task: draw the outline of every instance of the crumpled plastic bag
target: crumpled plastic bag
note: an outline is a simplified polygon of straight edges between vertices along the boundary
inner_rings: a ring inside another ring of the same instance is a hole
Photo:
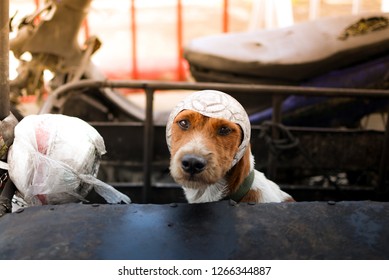
[[[31,115],[24,118],[15,128],[14,144],[10,147],[8,155],[9,176],[26,202],[30,205],[55,204],[83,201],[92,188],[109,203],[132,202],[129,198],[112,187],[96,178],[98,171],[101,157],[106,151],[103,139],[95,129],[83,120],[73,117],[51,114],[44,114],[40,115]]]

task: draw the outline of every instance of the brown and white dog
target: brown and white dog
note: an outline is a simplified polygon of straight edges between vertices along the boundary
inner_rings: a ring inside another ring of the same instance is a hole
[[[166,130],[166,140],[171,153],[170,168],[171,175],[176,182],[182,185],[186,197],[189,203],[198,203],[218,201],[227,198],[231,199],[237,202],[281,202],[294,201],[292,197],[283,191],[273,182],[267,179],[264,174],[254,169],[254,159],[250,147],[250,136],[251,128],[247,114],[243,108],[234,98],[220,91],[204,90],[190,95],[177,105],[170,115]]]

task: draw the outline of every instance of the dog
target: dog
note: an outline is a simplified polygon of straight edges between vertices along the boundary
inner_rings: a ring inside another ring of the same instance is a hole
[[[270,202],[290,202],[295,201],[292,197],[280,189],[278,185],[266,178],[264,174],[254,169],[254,158],[251,152],[250,143],[251,126],[246,112],[239,102],[224,92],[212,90],[203,90],[189,95],[171,111],[166,128],[166,140],[171,155],[170,162],[170,174],[177,183],[181,184],[188,203],[198,203],[213,202],[225,199],[230,199],[236,202],[253,202],[257,203]]]

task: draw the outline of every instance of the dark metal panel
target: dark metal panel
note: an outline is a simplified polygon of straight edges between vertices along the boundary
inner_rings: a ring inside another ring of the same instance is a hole
[[[290,132],[298,142],[298,146],[288,150],[279,150],[279,154],[274,163],[277,169],[275,180],[279,183],[286,184],[301,184],[300,179],[312,176],[321,175],[325,172],[353,172],[371,174],[378,176],[380,163],[382,156],[385,137],[384,132],[360,130],[318,129],[300,128],[288,128]],[[142,172],[142,163],[144,143],[143,132],[144,128],[141,124],[133,123],[92,123],[105,140],[107,151],[102,166],[114,165],[116,174],[122,170]],[[170,156],[166,144],[164,126],[154,126],[154,141],[152,149],[152,162],[155,172],[161,172],[168,169]],[[258,170],[265,171],[268,165],[269,147],[264,139],[259,137],[263,132],[261,126],[252,126],[251,146]],[[303,154],[300,148],[304,150]],[[121,181],[113,179],[113,181]],[[111,178],[106,178],[111,181]]]
[[[304,149],[318,165],[322,170],[343,170],[365,170],[374,169],[378,171],[385,136],[383,132],[376,131],[360,130],[320,129],[298,128],[289,128],[290,131]],[[142,162],[144,142],[143,133],[144,128],[141,124],[135,123],[91,123],[105,139],[107,152],[105,159],[114,161],[118,160],[136,162]],[[253,152],[256,159],[256,166],[262,168],[267,165],[268,147],[263,139],[259,137],[262,132],[261,127],[257,125],[252,127],[252,136],[251,143]],[[153,161],[168,164],[170,156],[167,147],[165,137],[165,126],[155,126],[154,130]],[[285,150],[281,159],[277,163],[277,167],[290,169],[294,168],[309,169],[314,169],[311,163],[301,154],[296,150]]]
[[[351,170],[357,171],[370,170],[378,171],[385,137],[384,132],[369,130],[364,130],[320,129],[298,128],[288,127],[288,130],[298,141],[299,146],[309,155],[310,160],[313,160],[321,170],[342,170],[346,171]],[[291,149],[279,150],[279,158],[277,162],[277,167],[285,169],[299,168],[300,169],[317,169],[299,150],[297,146]],[[269,147],[260,136],[261,132],[261,126],[254,126],[252,130],[252,148],[256,161],[256,166],[266,166],[267,162],[267,155]],[[282,138],[286,141],[288,138]]]
[[[190,205],[186,204],[156,205],[135,204],[129,205],[89,205],[73,204],[54,206],[30,207],[19,213],[10,214],[0,219],[0,259],[389,259],[389,204],[377,202],[310,202],[254,205],[244,204],[233,206],[227,201],[222,202]]]
[[[143,165],[143,149],[145,144],[144,127],[142,123],[130,122],[120,122],[104,123],[94,122],[90,124],[104,137],[107,153],[104,157],[108,160],[116,160],[137,162]],[[153,132],[156,138],[153,142],[152,150],[152,158],[154,162],[169,159],[169,153],[165,138],[165,134],[166,126],[153,126]]]

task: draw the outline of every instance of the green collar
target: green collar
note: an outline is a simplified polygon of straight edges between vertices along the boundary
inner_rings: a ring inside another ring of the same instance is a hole
[[[251,187],[254,180],[254,174],[255,176],[254,170],[252,170],[239,187],[237,191],[229,196],[229,200],[230,199],[236,202],[240,202],[243,197],[248,193]]]

